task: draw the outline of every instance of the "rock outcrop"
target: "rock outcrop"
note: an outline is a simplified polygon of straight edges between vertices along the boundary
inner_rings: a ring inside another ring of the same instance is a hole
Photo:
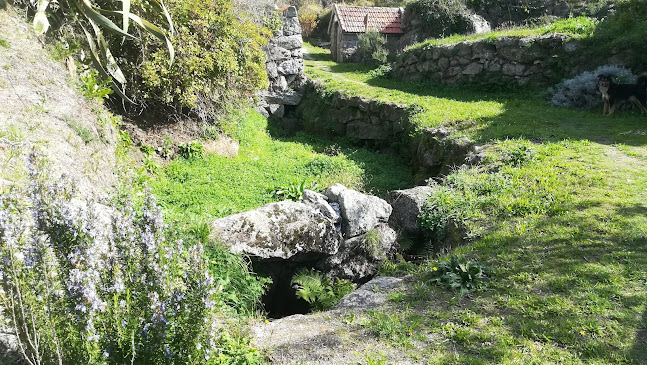
[[[299,202],[284,201],[270,204],[258,209],[218,219],[212,223],[212,238],[228,247],[232,253],[250,255],[257,260],[290,260],[300,262],[315,261],[337,253],[339,248],[341,236],[334,226],[334,222],[320,211],[310,205]]]
[[[297,300],[290,282],[296,271],[305,268],[316,268],[329,276],[342,278],[357,282],[364,282],[376,274],[380,264],[394,253],[397,243],[397,233],[387,225],[392,209],[387,202],[377,197],[363,194],[337,184],[327,190],[325,195],[306,190],[301,202],[284,201],[268,204],[258,209],[233,215],[216,220],[211,225],[212,230],[211,239],[221,243],[234,253],[248,255],[256,272],[272,278],[273,282],[267,293],[265,300],[266,309],[276,315],[305,313],[308,307],[305,302]]]
[[[335,184],[325,191],[325,195],[329,201],[339,204],[342,220],[342,231],[345,238],[352,238],[366,233],[373,229],[380,223],[387,222],[392,210],[391,206],[385,201],[375,196],[366,195],[351,189],[349,189],[340,184]]]
[[[406,233],[417,236],[420,232],[418,217],[422,211],[422,209],[434,189],[429,186],[418,186],[410,189],[400,190],[396,190],[389,193],[387,200],[393,208],[393,212],[390,218],[389,222],[392,226],[402,228]]]

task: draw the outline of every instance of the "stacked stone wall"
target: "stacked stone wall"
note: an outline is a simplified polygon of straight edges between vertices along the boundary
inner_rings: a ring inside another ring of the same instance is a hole
[[[284,27],[278,30],[265,48],[266,58],[266,67],[269,84],[268,89],[259,94],[259,104],[258,110],[267,117],[271,115],[279,118],[283,116],[286,105],[296,105],[300,102],[303,89],[306,79],[304,72],[304,66],[302,50],[303,41],[301,28],[295,7],[291,6],[282,12]]]
[[[308,80],[303,100],[297,110],[297,116],[301,122],[301,127],[310,133],[332,137],[345,137],[370,147],[384,148],[398,152],[405,160],[410,162],[417,176],[418,182],[423,182],[426,178],[446,174],[452,167],[467,164],[477,163],[480,158],[479,152],[480,148],[467,138],[455,138],[449,130],[438,128],[418,130],[414,117],[418,110],[404,105],[377,101],[358,96],[351,96],[339,91],[330,94],[320,83]]]
[[[512,82],[523,85],[530,83],[537,85],[549,85],[583,71],[578,52],[583,48],[580,40],[562,34],[553,34],[544,36],[528,37],[504,37],[494,40],[468,41],[455,44],[423,47],[406,52],[399,57],[394,66],[394,75],[398,78],[409,81],[435,80],[444,84],[454,84],[464,81],[481,81]]]

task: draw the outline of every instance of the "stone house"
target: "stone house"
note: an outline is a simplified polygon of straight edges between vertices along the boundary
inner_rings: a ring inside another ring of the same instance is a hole
[[[333,60],[337,62],[353,61],[353,56],[357,50],[358,42],[358,35],[373,30],[377,31],[387,38],[387,48],[393,51],[397,48],[399,39],[404,33],[401,26],[401,22],[404,11],[404,8],[370,7],[339,5],[335,4],[328,28],[328,33],[330,37],[330,47]]]

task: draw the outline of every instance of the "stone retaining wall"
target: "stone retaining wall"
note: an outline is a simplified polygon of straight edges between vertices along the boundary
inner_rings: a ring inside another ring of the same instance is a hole
[[[469,138],[454,138],[450,131],[440,128],[418,130],[412,118],[418,111],[405,105],[381,102],[357,96],[351,96],[339,91],[332,93],[327,92],[324,87],[315,81],[309,80],[306,86],[304,97],[296,112],[296,116],[301,122],[301,127],[310,133],[332,137],[336,136],[350,138],[370,147],[394,149],[413,166],[418,182],[430,177],[447,173],[453,166],[479,162],[479,149]]]
[[[529,83],[537,85],[551,85],[565,77],[574,75],[582,71],[577,61],[578,51],[581,47],[579,40],[560,34],[551,35],[519,38],[515,37],[504,37],[494,40],[468,41],[450,45],[432,46],[412,50],[400,56],[394,66],[393,70],[395,77],[408,81],[435,80],[445,84],[454,84],[465,81],[474,81],[515,82],[522,85]]]

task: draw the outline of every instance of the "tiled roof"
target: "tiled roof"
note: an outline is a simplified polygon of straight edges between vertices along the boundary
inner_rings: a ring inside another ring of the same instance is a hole
[[[351,6],[341,5],[335,5],[338,16],[344,32],[363,33],[369,30],[376,30],[384,34],[402,34],[401,23],[402,8],[372,7]]]

